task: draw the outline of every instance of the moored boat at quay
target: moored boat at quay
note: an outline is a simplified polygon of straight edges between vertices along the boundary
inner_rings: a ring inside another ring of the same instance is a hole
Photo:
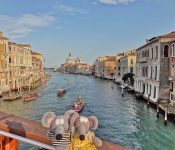
[[[25,101],[31,101],[36,99],[39,95],[38,93],[30,93],[26,95],[23,97],[24,102]]]
[[[16,95],[10,95],[3,97],[3,100],[6,101],[11,101],[16,100],[22,98],[22,95],[18,94]]]

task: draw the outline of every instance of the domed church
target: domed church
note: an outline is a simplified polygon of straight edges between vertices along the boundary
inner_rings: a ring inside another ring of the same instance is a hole
[[[69,64],[75,64],[75,60],[71,55],[71,53],[69,53],[68,57],[66,59],[66,63]]]

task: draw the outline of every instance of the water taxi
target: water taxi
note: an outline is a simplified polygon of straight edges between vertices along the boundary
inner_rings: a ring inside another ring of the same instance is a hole
[[[65,96],[63,95],[67,92],[66,91],[65,89],[58,89],[57,92],[57,96]]]
[[[30,93],[26,95],[23,97],[24,102],[25,101],[30,101],[34,100],[39,96],[38,93]]]

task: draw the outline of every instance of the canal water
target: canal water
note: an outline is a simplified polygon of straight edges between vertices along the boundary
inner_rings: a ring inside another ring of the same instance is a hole
[[[23,117],[29,119],[40,121],[42,114],[48,111],[53,111],[58,115],[62,114],[71,107],[74,100],[79,96],[83,96],[85,100],[86,104],[82,114],[87,116],[94,115],[99,119],[99,127],[95,134],[99,137],[121,145],[126,146],[134,150],[175,150],[175,127],[173,123],[169,122],[167,127],[164,126],[163,121],[163,116],[157,119],[155,110],[151,108],[147,109],[145,102],[136,100],[133,95],[131,95],[125,92],[124,94],[124,98],[121,97],[121,89],[114,83],[110,81],[103,80],[92,77],[78,75],[62,74],[55,72],[48,72],[52,75],[46,84],[46,87],[42,87],[37,90],[41,94],[37,100],[25,103],[21,100],[17,100],[12,102],[8,102],[0,101],[0,111],[18,115]],[[61,87],[69,88],[65,96],[61,97],[56,97],[56,90]],[[33,149],[37,149],[33,147],[22,143],[20,146],[20,150]]]

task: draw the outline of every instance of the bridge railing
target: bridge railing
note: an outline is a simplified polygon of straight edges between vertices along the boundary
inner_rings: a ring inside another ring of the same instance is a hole
[[[30,120],[25,119],[21,117],[15,115],[11,115],[6,113],[0,112],[0,150],[18,150],[18,141],[21,141],[35,146],[40,147],[51,150],[54,150],[54,148],[50,139],[48,138],[47,133],[48,129],[43,127],[42,127],[41,123]],[[97,149],[100,150],[128,150],[128,149],[119,145],[110,143],[111,142],[103,141],[102,147]]]

